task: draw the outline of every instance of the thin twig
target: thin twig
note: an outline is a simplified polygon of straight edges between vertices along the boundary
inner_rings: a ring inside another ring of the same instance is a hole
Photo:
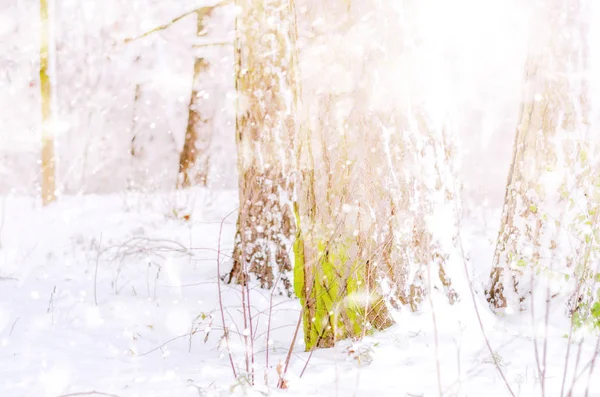
[[[304,312],[304,306],[300,312],[298,320],[294,334],[286,357],[284,370],[279,379],[278,384],[278,388],[283,389],[285,384],[284,382],[285,376],[287,373],[288,368],[291,357],[296,341],[299,331],[300,326],[302,323],[302,319]],[[302,372],[303,373],[307,366],[310,359],[310,355]],[[311,353],[312,356],[312,350]]]
[[[571,321],[568,337],[567,344],[567,348],[565,358],[565,362],[563,372],[563,376],[560,396],[562,397],[564,395],[564,391],[567,375],[568,365],[570,353],[572,338],[574,328],[573,321]],[[579,362],[579,358],[581,351],[581,343],[579,346],[579,350],[577,358],[577,363]],[[577,297],[579,294],[579,290],[580,282],[578,283],[576,294]],[[577,373],[577,368],[576,366],[574,372]]]
[[[16,323],[19,321],[20,317],[17,317],[15,321],[13,323],[10,331],[9,336],[11,336],[14,330]]]
[[[486,334],[477,304],[471,279],[469,274],[468,267],[465,257],[464,247],[462,241],[461,226],[460,217],[458,223],[458,243],[461,254],[461,258],[469,287],[470,294],[475,312],[477,317],[481,332],[484,338],[486,346],[501,377],[508,391],[512,397],[516,397],[503,371],[493,350]]]
[[[146,237],[141,237],[137,236],[129,239],[117,246],[109,246],[100,252],[103,254],[114,249],[123,256],[135,255],[141,253],[152,252],[156,253],[161,252],[177,252],[186,255],[190,255],[190,251],[186,246],[179,242],[174,240],[164,239],[159,238],[155,239]],[[143,243],[152,243],[158,245],[152,246],[148,246],[140,245]]]
[[[266,343],[266,363],[265,365],[268,371],[269,363],[269,343],[271,327],[272,314],[273,304],[273,298],[277,285],[281,278],[282,272],[279,272],[278,277],[271,291],[269,305],[269,311],[267,324]]]
[[[242,285],[241,292],[241,297],[243,316],[243,334],[244,347],[245,365],[246,373],[248,374],[250,369],[249,366],[249,360],[248,333],[248,320],[246,304],[246,296],[245,298],[246,290]],[[246,267],[244,264],[244,276],[245,274]],[[246,282],[250,282],[247,279]]]
[[[97,395],[109,397],[119,397],[118,395],[107,393],[95,391],[91,391],[87,392],[79,392],[64,394],[57,396],[58,397],[73,397],[78,396]]]
[[[50,297],[49,304],[47,309],[47,313],[51,313],[51,323],[53,326],[54,322],[54,295],[56,292],[56,286],[54,286],[53,290]]]
[[[600,352],[600,335],[597,339],[596,347],[592,358],[591,361],[590,369],[589,370],[588,383],[586,388],[585,397],[588,397],[589,392],[590,382],[591,381],[594,369],[597,358]]]
[[[98,305],[97,298],[97,277],[98,273],[99,261],[101,253],[102,239],[102,234],[101,232],[99,243],[96,259],[95,267],[94,282],[94,301],[96,306]]]
[[[217,282],[219,303],[220,310],[223,328],[226,347],[234,377],[237,380],[237,374],[229,345],[229,339],[228,330],[226,326],[222,296],[220,277],[220,268],[221,260],[220,262],[221,241],[223,225],[226,219],[231,215],[237,211],[237,209],[232,211],[223,218],[220,225],[219,234],[217,253],[217,274],[218,278]]]
[[[588,362],[583,368],[580,373],[576,375],[574,374],[571,390],[569,391],[568,396],[571,397],[573,394],[573,389],[577,381],[578,381],[580,377],[584,375],[585,372],[589,367],[592,372],[590,372],[590,378],[593,371],[594,366],[596,358],[600,353],[600,334],[597,339],[597,341],[594,353],[591,360],[588,361]],[[589,388],[589,383],[588,385],[588,390]],[[586,396],[587,394],[587,389],[586,391]]]
[[[194,14],[200,10],[200,8],[194,9],[183,14],[179,16],[164,24],[154,28],[138,36],[124,39],[124,43],[129,43],[141,39],[150,35],[153,33],[166,29],[175,23],[184,18],[190,15]]]
[[[543,358],[542,363],[543,367],[542,380],[542,396],[546,396],[545,392],[545,388],[547,368],[547,361],[548,339],[548,328],[549,322],[550,302],[551,296],[550,292],[550,288],[547,281],[546,284],[546,308],[544,322],[544,333],[543,354]]]
[[[532,271],[531,276],[531,310],[532,324],[534,328],[533,343],[534,347],[535,361],[538,374],[540,378],[541,384],[541,390],[542,396],[545,396],[545,391],[544,372],[541,365],[540,360],[540,356],[538,344],[537,339],[537,332],[535,328],[536,321],[535,318],[535,305],[534,278],[534,274]]]
[[[573,372],[574,376],[577,372],[580,361],[582,349],[583,339],[579,341],[578,345],[578,349],[575,366]],[[568,396],[570,396],[574,387],[575,387],[575,377],[573,376],[572,382],[571,386],[569,390]],[[561,391],[561,397],[562,397],[562,389]]]
[[[254,338],[252,337],[253,333],[253,319],[251,309],[250,291],[249,286],[249,281],[246,284],[247,293],[246,298],[247,296],[247,306],[248,304],[247,310],[249,318],[249,327],[250,343],[251,353],[250,351],[251,359],[251,385],[254,386],[255,376],[255,372],[254,363],[255,359],[254,346]]]
[[[432,285],[431,270],[431,264],[428,263],[427,268],[429,281],[428,279],[428,283],[429,289],[428,298],[431,309],[433,325],[434,329],[434,338],[436,361],[436,369],[438,385],[438,392],[440,397],[444,396],[442,390],[441,373],[439,355],[439,339],[438,334],[437,321],[433,302],[432,293],[433,293],[431,283]]]
[[[170,343],[176,340],[187,337],[191,334],[187,333],[185,334],[174,337],[158,346],[144,353],[138,354],[135,356],[140,357],[145,356],[158,350],[160,350],[165,346]]]

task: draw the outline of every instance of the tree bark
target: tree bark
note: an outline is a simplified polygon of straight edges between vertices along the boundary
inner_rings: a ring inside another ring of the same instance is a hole
[[[300,119],[309,123],[300,129],[297,157],[299,161],[295,212],[299,228],[295,244],[294,286],[303,306],[303,322],[306,349],[333,346],[337,340],[352,337],[361,337],[373,330],[385,328],[392,323],[390,310],[398,310],[404,305],[417,312],[426,294],[428,281],[445,294],[452,305],[458,298],[446,267],[448,255],[427,220],[434,215],[440,202],[454,209],[457,198],[452,171],[448,165],[453,162],[446,131],[429,123],[426,110],[407,102],[381,101],[380,93],[372,89],[378,85],[378,68],[390,68],[403,49],[385,47],[392,57],[380,56],[380,49],[365,48],[362,55],[349,54],[340,43],[340,36],[352,37],[354,27],[360,31],[376,30],[395,11],[379,7],[367,23],[360,21],[362,9],[356,8],[346,21],[337,13],[329,15],[340,27],[328,37],[324,34],[319,45],[337,52],[327,56],[334,60],[328,67],[351,74],[352,83],[321,93],[324,89],[318,85],[309,95],[304,95],[306,107]],[[435,267],[434,280],[427,280],[428,266]]]
[[[373,238],[376,226],[370,215],[370,207],[377,211],[381,208],[369,193],[380,193],[378,181],[369,176],[371,158],[363,156],[370,151],[373,137],[361,105],[356,101],[349,120],[347,113],[335,111],[343,100],[329,95],[325,95],[315,101],[320,112],[314,125],[310,127],[310,134],[304,127],[300,140],[298,156],[300,160],[295,211],[299,227],[294,248],[295,261],[294,270],[294,286],[303,306],[303,319],[306,350],[316,347],[330,347],[343,338],[363,336],[371,330],[385,328],[391,324],[377,284],[377,262],[381,263],[385,245]]]
[[[582,55],[585,45],[581,31],[581,10],[577,1],[564,3],[558,0],[552,0],[545,3],[536,15],[545,15],[548,25],[536,28],[532,42],[532,48],[526,67],[524,97],[513,147],[513,156],[509,171],[502,218],[486,297],[494,309],[517,308],[524,311],[531,288],[529,274],[548,268],[548,258],[553,257],[557,249],[554,236],[557,232],[553,221],[556,210],[565,206],[566,182],[569,178],[567,169],[575,170],[576,152],[570,147],[574,141],[584,137],[587,123],[587,105],[584,92],[585,81],[581,76],[584,72],[585,59]],[[548,184],[552,179],[559,180],[558,189]]]
[[[250,273],[255,274],[262,288],[272,288],[276,283],[279,292],[291,295],[291,283],[289,275],[291,268],[289,249],[295,228],[292,210],[292,195],[294,184],[295,100],[296,68],[294,20],[289,0],[238,0],[239,13],[236,19],[236,42],[235,46],[237,103],[236,134],[238,161],[240,204],[233,257],[233,267],[228,280],[245,283]]]

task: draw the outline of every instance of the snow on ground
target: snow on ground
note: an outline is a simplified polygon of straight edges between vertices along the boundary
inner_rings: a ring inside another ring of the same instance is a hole
[[[258,319],[254,324],[257,388],[248,390],[242,381],[234,380],[223,340],[217,288],[217,250],[220,238],[223,275],[230,266],[225,255],[231,252],[235,223],[235,212],[224,221],[220,237],[221,220],[236,208],[236,192],[207,193],[202,190],[150,196],[133,193],[108,196],[61,197],[59,202],[42,211],[30,198],[0,197],[0,397],[54,396],[95,391],[125,397],[176,397],[241,395],[342,396],[437,396],[436,347],[431,311],[426,303],[422,314],[399,313],[396,326],[358,342],[344,341],[332,349],[314,351],[303,377],[299,377],[310,354],[304,352],[301,334],[291,359],[287,391],[276,390],[278,364],[284,360],[298,319],[299,301],[277,296],[273,298],[269,368],[265,372],[265,352],[270,292],[252,288],[252,314]],[[444,396],[509,396],[484,342],[470,296],[463,293],[461,303],[451,308],[436,296],[433,302],[437,321],[438,356]],[[494,237],[495,221],[482,222],[466,223],[463,238],[469,247],[471,268],[484,327],[501,367],[517,396],[540,396],[530,318],[524,317],[497,318],[488,311],[481,293],[491,258],[490,238]],[[560,395],[566,344],[564,322],[552,320],[548,335],[546,396]],[[231,330],[231,346],[238,372],[243,372],[244,344],[239,287],[221,283],[227,325]],[[577,371],[582,372],[596,345],[591,337],[583,344]],[[573,345],[566,389],[570,388],[578,347]],[[583,396],[588,380],[588,372],[579,378],[574,396]],[[600,396],[600,375],[590,382],[590,396]],[[564,318],[564,308],[558,307],[552,319]]]

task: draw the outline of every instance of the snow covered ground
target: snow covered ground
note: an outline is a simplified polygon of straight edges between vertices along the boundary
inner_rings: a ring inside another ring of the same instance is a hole
[[[509,396],[483,338],[470,295],[464,293],[459,304],[451,308],[436,297],[433,302],[437,321],[438,358],[431,312],[425,303],[423,314],[398,313],[396,326],[358,342],[346,341],[331,349],[315,351],[301,379],[301,373],[310,354],[304,352],[301,334],[292,356],[287,378],[289,387],[284,391],[276,389],[278,365],[284,361],[298,320],[299,304],[295,299],[273,296],[268,370],[265,364],[270,292],[253,288],[251,294],[257,386],[252,390],[233,377],[223,339],[217,287],[217,251],[220,238],[222,275],[228,270],[235,224],[235,213],[226,218],[220,235],[221,221],[236,208],[236,192],[189,191],[152,196],[128,195],[61,197],[58,203],[42,210],[31,199],[11,196],[0,198],[0,397],[54,397],[71,394],[159,397],[250,395],[337,396],[439,396],[436,366],[438,361],[444,396]],[[463,239],[470,244],[470,265],[484,328],[501,367],[516,396],[541,396],[534,351],[533,330],[530,317],[497,318],[491,314],[484,303],[481,286],[487,276],[497,216],[490,215],[487,230],[481,221],[466,224]],[[560,396],[566,349],[564,307],[557,307],[548,328],[546,396]],[[244,367],[243,323],[239,287],[221,283],[226,322],[231,331],[231,347],[238,374]],[[589,396],[600,396],[600,373],[590,380],[588,364],[597,341],[590,335],[582,346],[576,373],[582,373],[572,396],[583,396],[589,384]],[[570,388],[579,346],[573,343],[565,390]],[[543,335],[538,340],[541,353],[543,346]]]
[[[233,377],[223,335],[218,289],[217,252],[221,249],[221,275],[228,271],[236,214],[228,215],[238,207],[236,191],[193,191],[155,194],[118,193],[135,184],[149,193],[174,187],[187,116],[194,55],[200,55],[212,61],[210,76],[214,78],[215,134],[212,150],[211,189],[230,188],[238,183],[235,173],[233,54],[231,45],[194,50],[196,23],[192,15],[161,32],[126,45],[115,45],[211,1],[115,0],[60,1],[56,5],[56,98],[58,178],[61,193],[108,193],[104,195],[64,196],[44,210],[29,195],[38,194],[39,114],[38,56],[38,3],[28,0],[0,1],[0,183],[0,397],[86,395],[166,397],[250,395],[331,396],[439,396],[438,367],[444,396],[510,396],[485,341],[469,291],[460,291],[461,301],[452,308],[434,293],[433,312],[426,301],[420,314],[398,313],[396,326],[358,342],[342,341],[336,348],[305,353],[300,334],[289,365],[287,391],[277,390],[278,367],[286,357],[299,316],[300,302],[251,287],[256,383],[254,390]],[[590,363],[598,338],[589,334],[581,345],[573,342],[563,390],[568,326],[563,302],[553,304],[547,333],[541,310],[532,321],[530,313],[500,318],[491,314],[483,297],[500,217],[495,211],[474,212],[472,208],[501,207],[520,101],[523,69],[527,52],[528,3],[516,0],[413,1],[422,53],[437,55],[415,74],[429,83],[417,89],[440,101],[440,92],[447,92],[464,155],[459,175],[465,187],[462,202],[465,212],[462,235],[484,331],[515,396],[543,396],[535,355],[535,339],[541,356],[547,345],[545,396],[568,395],[575,374],[579,374],[572,396],[600,396],[600,360],[590,378]],[[333,91],[332,77],[347,76],[351,66],[361,66],[368,48],[382,44],[390,32],[385,30],[335,37],[346,61],[337,60],[341,73],[321,54],[332,50],[309,39],[323,27],[322,0],[298,0],[298,10],[318,6],[314,14],[299,18],[305,93],[316,88]],[[245,367],[240,287],[221,283],[226,325],[231,334],[231,347],[238,374]],[[207,41],[232,41],[233,14],[232,9],[217,11],[209,23]],[[377,96],[385,105],[406,76],[391,67]],[[590,71],[599,70],[600,50],[593,39],[599,37],[600,24],[590,24]],[[590,73],[593,113],[590,119],[597,122],[600,73]],[[135,160],[129,153],[134,135],[145,151]],[[590,21],[598,19],[600,2],[590,2]],[[399,37],[410,50],[413,40]],[[135,93],[139,86],[142,97],[136,104]],[[268,338],[269,308],[273,307]],[[347,81],[360,81],[352,73]]]

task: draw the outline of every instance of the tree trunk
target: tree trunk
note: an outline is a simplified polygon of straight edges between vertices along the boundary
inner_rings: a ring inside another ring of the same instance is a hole
[[[56,199],[55,190],[55,164],[54,143],[51,102],[52,101],[51,82],[49,74],[49,46],[50,32],[49,23],[48,0],[40,0],[41,39],[40,52],[40,70],[41,102],[42,128],[41,171],[41,192],[43,205],[47,205]]]
[[[202,110],[208,111],[206,99],[214,101],[205,94],[202,80],[209,68],[209,64],[204,58],[195,57],[191,95],[185,139],[183,148],[180,154],[179,167],[178,187],[184,188],[196,185],[207,187],[210,159],[210,149],[213,131],[212,124],[212,115],[202,114]],[[197,13],[197,38],[206,35],[204,18],[210,15],[213,8],[202,8]]]
[[[317,44],[340,53],[328,54],[328,68],[351,73],[350,84],[320,95],[323,89],[319,84],[305,99],[306,109],[302,109],[310,125],[300,128],[298,178],[295,210],[299,227],[295,244],[294,286],[303,306],[303,322],[306,349],[332,346],[342,338],[361,337],[374,329],[382,329],[392,324],[391,311],[406,306],[416,312],[426,295],[428,282],[446,295],[451,304],[457,300],[446,265],[448,256],[439,236],[432,232],[428,219],[437,214],[438,201],[455,211],[457,195],[451,167],[452,156],[445,130],[429,124],[426,112],[403,97],[396,101],[387,99],[383,103],[375,86],[382,88],[377,71],[394,69],[393,63],[403,50],[398,48],[384,48],[390,59],[380,55],[379,42],[388,42],[378,35],[372,39],[373,48],[366,47],[360,56],[348,52],[339,38],[347,33],[351,39],[354,27],[363,33],[391,21],[397,21],[394,11],[382,6],[365,21],[358,6],[348,20],[341,19],[338,12],[330,15],[341,27]],[[428,280],[428,266],[435,267],[434,280]],[[339,32],[345,28],[350,32]]]
[[[244,283],[251,272],[257,277],[261,287],[272,288],[276,283],[281,293],[291,294],[291,282],[289,278],[291,263],[288,251],[295,228],[291,206],[293,186],[295,127],[295,111],[296,57],[294,53],[296,37],[292,12],[288,0],[239,0],[240,13],[236,19],[236,88],[238,93],[236,127],[240,204],[233,257],[234,264],[229,279]]]
[[[583,74],[585,61],[582,56],[581,11],[578,2],[564,3],[558,0],[546,1],[543,9],[535,15],[545,15],[548,25],[535,29],[532,47],[527,63],[524,96],[513,148],[513,156],[508,178],[502,217],[487,294],[488,301],[494,309],[509,308],[524,310],[532,287],[530,283],[532,272],[548,271],[550,266],[548,258],[554,257],[558,247],[556,236],[560,230],[559,217],[568,197],[567,182],[575,168],[577,153],[571,146],[585,138],[587,121]]]
[[[307,350],[317,347],[331,347],[339,339],[363,336],[372,329],[380,329],[391,325],[377,285],[376,272],[377,263],[382,261],[385,244],[380,244],[372,237],[376,224],[371,218],[369,208],[379,211],[380,205],[368,195],[373,189],[380,193],[378,182],[369,172],[371,166],[365,154],[370,153],[373,135],[368,127],[363,107],[356,102],[351,112],[356,118],[352,120],[336,106],[344,101],[329,95],[314,101],[321,113],[317,116],[317,124],[310,127],[310,133],[303,127],[299,147],[299,179],[297,187],[296,218],[299,226],[295,244],[294,287],[303,307],[303,317],[305,344]]]
[[[203,118],[201,112],[202,104],[205,102],[202,97],[201,87],[198,86],[201,80],[201,75],[208,69],[209,65],[205,59],[201,58],[195,58],[194,71],[193,88],[189,105],[188,123],[187,125],[184,145],[180,155],[179,166],[179,175],[178,186],[182,188],[190,187],[196,185],[206,187],[208,182],[208,178],[210,158],[209,152],[212,139],[212,130],[211,119]]]

